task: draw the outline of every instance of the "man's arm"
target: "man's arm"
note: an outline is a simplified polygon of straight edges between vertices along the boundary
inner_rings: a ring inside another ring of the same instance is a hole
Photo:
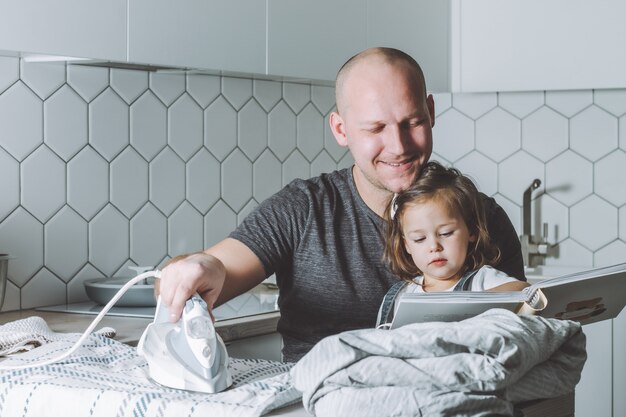
[[[171,321],[176,321],[180,316],[186,301],[196,292],[206,301],[210,310],[219,305],[249,290],[264,280],[265,274],[262,264],[256,255],[244,244],[232,238],[227,238],[205,251],[176,257],[163,270],[157,291],[161,294],[162,302],[169,307]]]

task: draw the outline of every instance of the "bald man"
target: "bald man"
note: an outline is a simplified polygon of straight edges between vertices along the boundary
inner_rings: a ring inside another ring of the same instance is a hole
[[[349,149],[356,163],[352,167],[305,180],[295,180],[273,196],[262,202],[229,237],[203,252],[178,257],[163,270],[160,291],[164,302],[171,307],[172,320],[177,320],[185,301],[197,291],[212,308],[256,286],[269,276],[275,273],[279,291],[280,320],[277,328],[283,338],[283,361],[296,361],[310,350],[320,339],[343,331],[374,326],[380,302],[389,287],[398,280],[382,261],[384,223],[382,214],[393,193],[409,187],[432,154],[432,129],[435,122],[434,99],[427,92],[422,70],[413,58],[401,51],[389,48],[371,48],[349,59],[339,71],[336,80],[336,111],[330,115],[330,128],[338,144]],[[493,199],[483,196],[488,216],[489,233],[502,252],[501,263],[494,266],[512,276],[525,280],[519,240],[506,214]]]

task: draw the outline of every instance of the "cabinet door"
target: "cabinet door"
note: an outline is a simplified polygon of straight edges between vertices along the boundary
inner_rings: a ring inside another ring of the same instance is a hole
[[[432,92],[450,91],[450,77],[449,73],[450,59],[450,2],[441,0],[436,1],[428,0],[394,0],[391,8],[389,0],[368,0],[367,7],[367,47],[383,46],[396,48],[402,50],[412,56],[419,64],[424,72],[428,90]]]
[[[586,337],[586,348],[588,357],[583,370],[581,379],[575,389],[575,404],[576,416],[580,417],[605,416],[612,416],[612,354],[611,350],[612,344],[612,319],[582,326]]]
[[[268,0],[268,74],[317,80],[334,81],[337,72],[346,60],[366,47],[366,8],[362,0],[299,0]]]
[[[1,0],[0,5],[0,50],[52,55],[92,58],[96,59],[122,61],[126,60],[126,0],[109,0],[105,1],[83,0],[62,0],[48,1],[26,0]]]
[[[626,4],[623,0],[574,1],[568,0],[514,0],[510,1],[492,0],[475,0],[471,1],[459,1],[460,15],[459,38],[452,41],[460,44],[459,75],[459,84],[455,89],[462,91],[503,91],[581,89],[626,87],[626,56],[624,52]]]
[[[255,73],[264,73],[266,68],[266,25],[266,6],[264,0],[129,0],[129,61],[137,63]]]

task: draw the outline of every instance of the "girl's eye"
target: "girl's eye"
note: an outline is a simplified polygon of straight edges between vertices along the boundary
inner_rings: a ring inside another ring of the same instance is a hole
[[[445,232],[442,232],[440,235],[444,237],[447,237],[452,235],[453,233],[453,231],[449,231]]]
[[[420,243],[424,241],[426,239],[422,237],[423,238],[416,238],[412,240],[416,243]]]

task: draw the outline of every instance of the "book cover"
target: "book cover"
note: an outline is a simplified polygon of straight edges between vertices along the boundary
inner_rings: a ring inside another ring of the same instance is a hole
[[[522,291],[514,292],[455,292],[405,293],[400,296],[391,328],[396,328],[410,323],[440,321],[459,321],[482,313],[492,308],[504,308],[519,314],[535,314],[543,317],[574,320],[584,324],[615,318],[621,311],[626,303],[626,263],[603,267],[543,280],[532,285]]]

